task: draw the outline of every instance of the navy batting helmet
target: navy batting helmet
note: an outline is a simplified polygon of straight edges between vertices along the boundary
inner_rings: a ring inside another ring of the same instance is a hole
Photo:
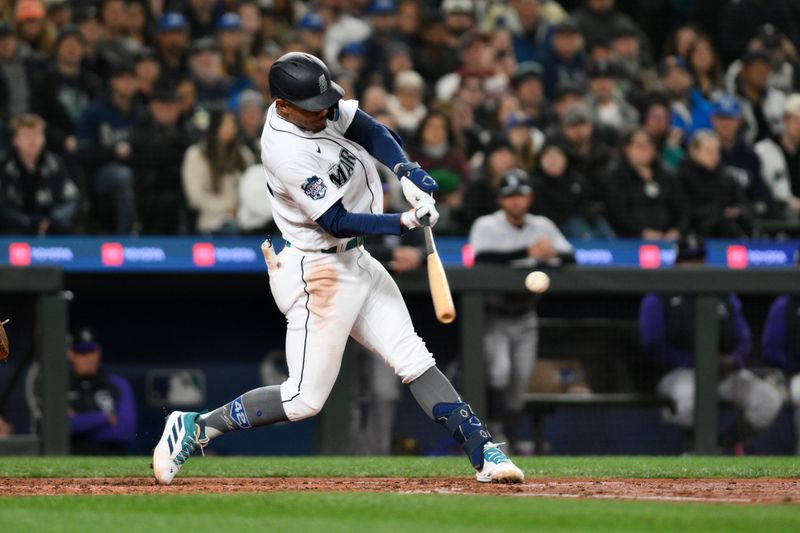
[[[342,87],[332,81],[329,70],[321,60],[307,53],[295,52],[290,52],[277,59],[270,69],[269,76],[270,91],[273,98],[281,98],[303,109],[310,111],[319,111],[330,108],[340,100],[344,94]]]

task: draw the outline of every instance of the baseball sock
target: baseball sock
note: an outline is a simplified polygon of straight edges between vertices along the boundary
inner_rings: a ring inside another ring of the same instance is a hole
[[[254,389],[242,395],[230,402],[200,417],[206,424],[205,432],[207,437],[213,439],[224,433],[237,430],[268,425],[288,420],[281,402],[280,385],[274,385]]]
[[[437,404],[444,403],[457,403],[462,401],[460,397],[444,374],[434,365],[410,384],[409,389],[417,402],[431,419],[435,419],[434,414],[434,409]]]

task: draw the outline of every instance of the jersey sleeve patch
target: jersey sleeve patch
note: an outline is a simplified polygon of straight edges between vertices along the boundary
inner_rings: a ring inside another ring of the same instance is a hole
[[[313,200],[319,200],[325,197],[327,191],[327,187],[322,179],[317,176],[311,176],[305,180],[301,187],[306,195]]]

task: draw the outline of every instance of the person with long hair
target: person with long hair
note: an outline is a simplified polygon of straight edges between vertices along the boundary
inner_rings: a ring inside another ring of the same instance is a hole
[[[688,217],[680,186],[675,177],[662,166],[653,140],[647,129],[639,128],[632,131],[625,136],[622,143],[622,156],[610,167],[605,183],[607,214],[611,224],[618,236],[640,238],[650,240],[666,240],[677,241],[688,224]]]
[[[686,59],[691,73],[695,81],[695,86],[709,102],[715,100],[724,90],[723,85],[721,65],[719,56],[715,49],[712,41],[707,35],[701,34],[693,41],[688,50]]]
[[[255,161],[252,153],[240,140],[234,115],[228,111],[211,111],[209,125],[202,141],[191,146],[187,151],[183,161],[182,178],[188,203],[198,214],[196,228],[200,234],[232,234],[237,232],[236,217],[238,183],[245,169]]]

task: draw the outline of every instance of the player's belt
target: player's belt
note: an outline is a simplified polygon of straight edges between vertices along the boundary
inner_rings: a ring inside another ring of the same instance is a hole
[[[329,254],[342,252],[347,251],[360,246],[364,245],[366,239],[362,236],[358,236],[346,242],[326,249],[320,250],[320,254],[321,253]],[[286,246],[291,248],[292,244],[288,241],[286,241]]]

